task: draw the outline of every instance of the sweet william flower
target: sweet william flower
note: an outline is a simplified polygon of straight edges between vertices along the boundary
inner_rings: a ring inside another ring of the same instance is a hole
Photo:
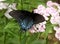
[[[36,27],[36,29],[37,27],[36,32],[45,32],[45,27],[46,29],[45,24],[41,23],[39,24],[37,24]]]
[[[35,25],[33,27],[29,29],[29,32],[34,33],[41,32],[45,32],[45,30],[46,26],[45,28],[46,21],[43,22]]]
[[[37,9],[34,10],[34,13],[37,13],[43,15],[45,8],[43,5],[38,5]]]
[[[53,16],[55,17],[51,17],[50,22],[53,24],[60,24],[60,16]]]
[[[59,41],[60,39],[60,32],[56,32],[55,35],[55,36]]]
[[[55,9],[59,9],[59,4],[55,2],[49,1],[47,3],[48,8],[49,7],[54,7]]]
[[[53,2],[52,1],[48,1],[47,4],[48,7],[51,7]]]
[[[46,8],[42,5],[38,5],[37,9],[42,10],[44,10]]]
[[[60,27],[59,26],[55,26],[54,29],[56,32],[60,32]]]
[[[60,40],[60,27],[59,26],[55,26],[54,28],[55,32],[56,30],[55,37]]]
[[[34,24],[29,30],[30,33],[36,33]]]
[[[46,8],[48,12],[51,16],[58,16],[59,14],[56,9],[52,7],[47,7],[49,8]]]

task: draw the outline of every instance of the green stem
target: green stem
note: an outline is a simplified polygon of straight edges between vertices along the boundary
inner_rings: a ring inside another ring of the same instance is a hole
[[[21,10],[23,10],[23,0],[21,0]]]
[[[4,44],[6,44],[6,40],[7,32],[4,32]]]

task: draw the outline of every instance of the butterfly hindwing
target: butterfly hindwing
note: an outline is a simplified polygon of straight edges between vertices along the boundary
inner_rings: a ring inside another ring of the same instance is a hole
[[[34,24],[37,24],[42,22],[46,20],[45,19],[42,15],[35,13],[33,15],[34,20]]]

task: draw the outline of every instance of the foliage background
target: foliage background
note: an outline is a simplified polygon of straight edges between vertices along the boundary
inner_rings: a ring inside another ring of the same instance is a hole
[[[24,32],[20,33],[19,29],[20,31],[20,27],[15,19],[8,19],[4,16],[4,12],[5,14],[6,10],[0,10],[0,44],[51,44],[48,40],[47,38],[48,32],[52,30],[52,27],[49,22],[46,24],[47,28],[46,27],[46,32],[42,33],[43,34],[39,33],[31,34],[32,33],[26,32],[27,33]],[[21,0],[23,1],[19,0],[6,0],[6,3],[11,3],[9,4],[16,3],[17,3],[17,9],[23,9],[25,10],[32,11],[35,7],[36,9],[39,4],[43,4],[45,7],[47,0]],[[54,42],[54,44],[60,44],[58,42]],[[49,25],[51,26],[48,26]],[[50,30],[47,30],[48,29]],[[52,44],[53,44],[53,43],[52,42]]]

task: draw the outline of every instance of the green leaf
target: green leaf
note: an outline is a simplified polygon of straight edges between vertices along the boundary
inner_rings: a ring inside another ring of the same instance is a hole
[[[32,44],[45,44],[45,40],[36,40],[31,43]]]

